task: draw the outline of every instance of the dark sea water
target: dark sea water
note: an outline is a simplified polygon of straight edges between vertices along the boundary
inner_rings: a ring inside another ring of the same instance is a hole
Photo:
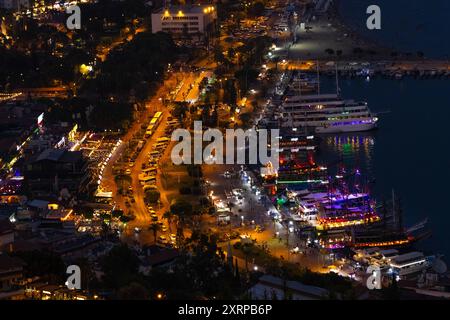
[[[450,262],[450,153],[448,149],[450,145],[450,80],[438,79],[420,79],[406,78],[402,80],[376,79],[369,81],[340,79],[340,86],[343,97],[367,101],[373,112],[391,111],[380,115],[379,129],[371,133],[330,136],[324,138],[321,158],[329,160],[336,159],[341,155],[347,167],[360,167],[365,175],[376,180],[371,188],[378,199],[391,197],[392,189],[402,199],[405,225],[410,226],[426,217],[430,218],[429,227],[433,233],[432,237],[418,244],[420,249],[444,254],[446,262]],[[366,37],[374,39],[385,45],[412,52],[423,51],[427,56],[444,57],[450,52],[450,0],[421,1],[417,0],[341,0],[340,11],[345,21]],[[379,4],[382,9],[382,31],[373,33],[365,28],[366,9],[369,4]],[[324,87],[334,88],[334,82],[330,79],[324,79]]]
[[[424,52],[427,57],[439,58],[447,58],[450,54],[450,1],[446,0],[432,0],[430,1],[418,0],[339,0],[339,12],[344,21],[356,31],[360,34],[369,39],[375,40],[389,47],[394,47],[399,50],[414,53],[418,51]],[[380,6],[381,10],[381,30],[368,30],[366,26],[366,21],[368,16],[366,12],[367,7],[373,4]]]

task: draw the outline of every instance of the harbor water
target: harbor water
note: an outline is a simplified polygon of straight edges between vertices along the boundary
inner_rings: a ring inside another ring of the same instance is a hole
[[[346,168],[359,168],[364,174],[366,183],[378,200],[385,199],[389,200],[394,188],[396,196],[402,199],[404,226],[410,226],[429,217],[428,227],[432,232],[432,237],[420,242],[415,246],[424,251],[444,254],[444,260],[450,263],[450,242],[447,237],[450,227],[450,209],[445,201],[449,198],[450,166],[449,135],[450,121],[450,80],[442,78],[415,79],[407,76],[401,80],[387,79],[379,77],[370,79],[340,79],[339,85],[343,98],[367,101],[371,110],[379,115],[379,129],[372,132],[324,136],[318,160],[326,164],[342,160]],[[367,0],[341,0],[338,8],[343,22],[365,38],[399,51],[410,52],[414,55],[421,51],[429,58],[449,59],[450,51],[450,40],[445,35],[450,34],[450,25],[447,20],[450,13],[450,0],[436,0],[425,3],[419,0],[378,0],[377,4],[382,8],[382,29],[378,31],[371,31],[366,28],[366,8],[374,2]],[[322,92],[336,92],[334,79],[322,77]]]
[[[450,164],[449,140],[450,116],[450,80],[405,78],[401,80],[375,78],[368,82],[364,79],[340,80],[339,86],[343,97],[368,102],[371,110],[375,113],[379,112],[379,128],[371,132],[323,136],[322,147],[317,159],[326,164],[342,160],[346,169],[358,168],[363,174],[364,183],[371,190],[378,200],[384,199],[390,200],[394,188],[396,197],[400,197],[402,202],[404,225],[411,226],[427,217],[429,218],[428,227],[433,233],[431,238],[417,243],[420,249],[444,254],[445,261],[450,261],[450,243],[447,238],[450,227],[450,209],[445,201],[449,198]],[[335,79],[323,78],[323,88],[328,92],[335,90]]]
[[[339,0],[339,13],[343,21],[359,34],[368,39],[377,41],[379,44],[416,55],[419,51],[424,53],[426,57],[448,59],[450,54],[450,40],[447,35],[450,33],[450,25],[449,21],[450,11],[450,1],[446,0],[435,0],[426,2],[421,0],[379,0],[375,1],[369,0]],[[373,4],[377,4],[381,9],[381,30],[368,30],[366,26],[366,21],[368,16],[366,12],[367,7]]]

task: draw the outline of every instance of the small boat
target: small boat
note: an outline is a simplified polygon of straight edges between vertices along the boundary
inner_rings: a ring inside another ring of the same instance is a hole
[[[403,74],[399,72],[397,72],[396,74],[395,72],[394,78],[397,80],[401,80],[403,78]]]

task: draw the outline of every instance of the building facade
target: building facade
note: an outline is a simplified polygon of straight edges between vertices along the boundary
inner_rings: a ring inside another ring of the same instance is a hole
[[[23,274],[23,270],[24,262],[18,258],[10,257],[4,253],[0,253],[0,292],[10,290],[13,286],[17,285],[22,278]]]
[[[47,149],[26,164],[24,170],[24,175],[31,193],[36,196],[58,195],[60,191],[64,188],[73,193],[84,193],[88,191],[88,187],[91,179],[89,174],[87,161],[83,156],[81,151],[70,151],[62,149]]]
[[[5,9],[12,10],[16,10],[27,8],[31,7],[30,6],[30,1],[28,0],[0,0],[0,8]]]
[[[152,33],[163,32],[171,33],[174,37],[193,36],[204,37],[213,33],[216,27],[215,26],[217,19],[217,14],[215,6],[207,5],[202,6],[199,5],[195,6],[173,6],[166,8],[162,8],[152,13]]]
[[[14,227],[12,223],[10,222],[8,218],[1,218],[0,216],[0,250],[5,247],[14,242]]]

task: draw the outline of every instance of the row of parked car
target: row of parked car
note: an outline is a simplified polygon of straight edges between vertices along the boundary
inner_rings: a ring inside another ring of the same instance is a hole
[[[152,151],[148,152],[148,163],[143,165],[141,174],[139,176],[139,180],[145,191],[152,188],[156,188],[156,176],[160,159],[171,140],[170,136],[176,126],[179,126],[179,122],[171,117],[169,115],[168,119],[167,124],[165,131],[165,136],[158,138],[152,147]]]
[[[171,233],[167,236],[164,234],[162,234],[158,237],[157,242],[161,244],[168,245],[174,247],[176,246],[176,235]],[[147,208],[153,222],[159,224],[161,229],[159,230],[163,233],[165,233],[168,231],[168,227],[160,220],[159,221],[158,216],[152,206],[148,205]]]
[[[148,154],[148,161],[142,165],[141,172],[139,175],[139,179],[144,191],[151,189],[157,190],[156,181],[156,177],[158,170],[160,160],[171,140],[170,136],[172,133],[179,125],[178,121],[169,116],[167,121],[167,125],[165,129],[165,136],[156,139],[156,142],[152,145],[152,149]],[[167,234],[168,228],[158,217],[153,207],[149,203],[147,206],[148,212],[153,223],[159,224],[161,233],[157,239],[157,243],[174,247],[176,246],[176,234]],[[135,231],[136,233],[140,232],[140,229]]]
[[[166,137],[157,138],[157,142],[152,146],[152,150],[148,154],[148,160],[147,164],[144,164],[142,168],[141,173],[139,176],[139,180],[143,186],[150,184],[155,184],[159,161],[162,155],[170,142],[170,138]]]

